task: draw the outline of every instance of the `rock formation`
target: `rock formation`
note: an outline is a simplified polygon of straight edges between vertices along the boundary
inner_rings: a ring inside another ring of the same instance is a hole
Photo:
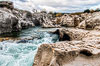
[[[13,8],[13,3],[8,1],[1,1],[0,4],[0,34],[13,32],[14,31],[19,31],[24,28],[27,28],[31,26],[34,26],[34,22],[35,20],[36,19],[32,18],[32,13],[30,13],[30,12],[17,9]]]
[[[100,12],[95,12],[97,13],[89,14],[86,19],[81,22],[78,27],[84,29],[88,29],[92,30],[93,29],[97,26],[100,26]]]
[[[61,17],[61,21],[62,25],[61,23],[62,26],[70,27],[74,27],[79,26],[77,25],[81,22],[82,18],[77,15],[70,15],[66,14]]]
[[[3,8],[13,9],[14,7],[13,6],[13,2],[7,1],[0,1],[0,7]]]
[[[61,42],[53,44],[44,44],[40,46],[36,55],[35,60],[33,66],[100,66],[100,45],[99,47],[100,41],[94,42],[96,41],[64,41],[66,42]]]
[[[19,31],[20,30],[20,26],[18,24],[18,18],[17,20],[16,16],[12,15],[14,14],[8,13],[11,12],[7,9],[1,9],[0,7],[0,34],[5,33],[11,32],[14,31]],[[7,11],[8,11],[8,12],[7,12]]]
[[[1,1],[0,4],[0,34],[9,33],[16,31],[19,31],[25,28],[27,28],[35,26],[40,26],[44,28],[54,28],[61,27],[54,32],[51,33],[55,33],[59,35],[59,40],[61,41],[56,43],[50,44],[45,44],[41,45],[38,49],[38,51],[35,57],[33,66],[100,66],[100,30],[100,12],[90,13],[85,13],[78,15],[64,14],[63,16],[59,17],[54,17],[50,14],[42,12],[38,12],[32,13],[28,11],[21,10],[14,8],[13,3],[8,1]],[[0,41],[7,40],[9,40],[10,39],[1,38]],[[18,43],[22,42],[24,43],[28,41],[24,40],[22,40]]]
[[[44,28],[53,28],[62,27],[59,25],[54,23],[56,22],[52,21],[54,20],[52,15],[47,13],[34,13],[34,17],[36,18],[36,22],[34,22],[35,25],[39,25],[43,27]]]
[[[44,44],[39,47],[38,50],[37,54],[36,54],[33,66],[85,66],[83,65],[90,66],[99,66],[100,64],[100,48],[99,44],[100,42],[100,31],[92,30],[93,31],[86,30],[75,28],[62,28],[58,29],[55,33],[59,34],[59,36],[61,40],[61,41],[56,43],[50,44]]]
[[[99,47],[100,43],[100,17],[99,19],[100,15],[100,12],[97,12],[93,13],[86,13],[79,15],[81,16],[77,15],[77,17],[74,15],[70,15],[68,14],[61,17],[60,16],[61,20],[60,24],[61,26],[65,26],[67,27],[58,28],[54,33],[58,34],[59,36],[59,38],[60,42],[58,42],[50,44],[44,44],[39,47],[36,55],[34,61],[33,66],[100,66],[100,45]]]

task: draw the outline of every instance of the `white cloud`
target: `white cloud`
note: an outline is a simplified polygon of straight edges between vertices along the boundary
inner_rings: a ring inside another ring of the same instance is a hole
[[[42,9],[46,9],[48,11],[65,12],[70,12],[81,11],[88,8],[96,8],[100,6],[100,5],[97,4],[100,2],[100,0],[10,0],[14,2],[15,6],[16,7],[21,9],[30,10],[30,11],[34,8],[39,10]],[[98,6],[95,6],[96,5]]]
[[[95,9],[100,8],[100,4],[90,7],[90,9]]]

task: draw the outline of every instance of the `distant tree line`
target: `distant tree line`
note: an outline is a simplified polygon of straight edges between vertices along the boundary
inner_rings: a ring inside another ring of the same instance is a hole
[[[94,10],[92,9],[88,9],[84,10],[84,13],[91,13],[96,12],[100,12],[100,9],[98,8]]]
[[[50,14],[54,17],[60,17],[64,15],[64,14],[77,15],[81,15],[83,13],[89,13],[100,12],[100,8],[98,8],[94,10],[92,9],[87,9],[82,12],[69,13],[66,13],[54,12],[51,11],[47,12],[46,9],[41,10],[40,13],[46,13]],[[34,10],[32,11],[36,12],[38,11]]]

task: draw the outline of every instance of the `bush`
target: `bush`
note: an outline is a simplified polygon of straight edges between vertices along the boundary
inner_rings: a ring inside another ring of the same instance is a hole
[[[61,17],[63,14],[62,13],[58,13],[57,12],[56,17]]]

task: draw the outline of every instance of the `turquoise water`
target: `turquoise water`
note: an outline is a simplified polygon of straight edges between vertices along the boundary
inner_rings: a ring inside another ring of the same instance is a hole
[[[35,28],[31,28],[21,31],[18,35],[18,37],[24,39],[22,40],[18,40],[14,41],[12,40],[0,42],[0,66],[32,66],[35,54],[36,54],[37,50],[37,49],[41,44],[48,43],[56,43],[54,42],[58,41],[58,36],[55,34],[48,33],[48,31],[53,30],[55,29],[45,29],[38,27]]]

